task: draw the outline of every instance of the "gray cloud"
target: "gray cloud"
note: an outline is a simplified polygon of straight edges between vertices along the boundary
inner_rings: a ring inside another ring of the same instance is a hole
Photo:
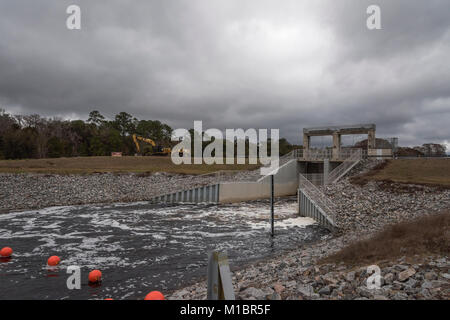
[[[0,105],[8,110],[20,113],[38,113],[49,116],[86,117],[89,111],[97,108],[108,117],[124,110],[139,118],[159,119],[177,127],[192,127],[194,120],[203,120],[206,127],[229,128],[281,128],[281,135],[299,144],[301,127],[325,124],[377,123],[379,136],[398,136],[402,145],[450,141],[450,65],[450,3],[446,0],[415,1],[403,0],[282,1],[186,0],[134,1],[129,0],[85,1],[16,0],[0,2]],[[66,9],[69,4],[80,4],[82,11],[82,31],[70,31],[65,28]],[[366,6],[377,3],[382,9],[382,30],[370,31],[366,28]]]

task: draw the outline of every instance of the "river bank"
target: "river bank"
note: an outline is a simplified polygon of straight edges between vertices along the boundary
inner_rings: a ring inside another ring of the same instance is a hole
[[[352,267],[343,263],[319,264],[319,260],[343,248],[347,245],[361,239],[359,235],[353,235],[327,240],[311,245],[307,245],[279,257],[255,264],[234,272],[232,278],[237,300],[326,300],[333,299],[358,300],[375,299],[379,300],[436,299],[450,299],[450,277],[448,256],[433,255],[412,257],[401,257],[395,260],[385,261],[380,266],[381,274],[381,289],[372,290],[367,288],[367,280],[369,276],[367,266]],[[201,300],[206,299],[206,285],[204,281],[176,291],[170,295],[168,299],[187,300]]]

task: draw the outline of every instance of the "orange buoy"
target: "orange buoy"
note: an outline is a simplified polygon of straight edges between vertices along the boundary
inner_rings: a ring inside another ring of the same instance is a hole
[[[111,298],[106,298],[103,300],[114,300]]]
[[[147,295],[144,300],[165,300],[165,298],[163,294],[161,292],[157,291],[153,291],[148,294]]]
[[[57,266],[60,262],[60,258],[57,256],[51,256],[48,260],[47,262],[49,266]]]
[[[94,283],[96,283],[101,282],[102,274],[99,270],[94,270],[89,273],[89,282]]]
[[[0,250],[0,256],[1,256],[6,258],[11,256],[13,252],[13,250],[9,247],[5,247]]]

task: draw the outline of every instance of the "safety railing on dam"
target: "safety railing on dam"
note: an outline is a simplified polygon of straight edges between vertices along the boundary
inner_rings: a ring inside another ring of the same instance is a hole
[[[324,182],[327,184],[331,184],[336,182],[341,178],[348,172],[357,164],[361,161],[362,157],[362,150],[360,149],[352,149],[349,153],[347,158],[337,167],[328,174],[328,179]]]
[[[296,149],[292,151],[280,158],[281,159],[285,158],[294,159],[298,159],[306,161],[322,161],[326,159],[333,160],[333,149],[316,149],[312,148],[308,150]],[[341,149],[336,159],[334,160],[340,161],[344,161],[352,157],[356,151],[361,154],[361,157],[367,157],[367,151],[360,148],[350,148],[346,147]]]
[[[280,156],[280,160],[287,159],[291,160],[292,159],[298,159],[303,157],[303,149],[295,149],[290,152],[286,154],[281,157]]]
[[[331,230],[333,230],[337,227],[335,221],[335,216],[336,208],[333,202],[312,183],[308,178],[301,174],[299,174],[299,185],[298,196],[299,214],[302,216],[310,217],[317,221],[318,223]]]

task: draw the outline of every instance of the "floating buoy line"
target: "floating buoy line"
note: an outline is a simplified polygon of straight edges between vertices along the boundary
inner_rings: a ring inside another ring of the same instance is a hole
[[[102,272],[96,269],[91,271],[88,276],[89,284],[100,284],[102,281]],[[145,300],[165,300],[164,296],[161,292],[157,291],[153,291],[148,293],[144,299]],[[8,247],[5,247],[0,250],[0,258],[9,261],[12,256],[13,252],[12,248]],[[47,261],[47,266],[54,267],[59,265],[61,261],[60,257],[56,256],[50,256]],[[103,300],[114,300],[111,298],[106,298]]]

